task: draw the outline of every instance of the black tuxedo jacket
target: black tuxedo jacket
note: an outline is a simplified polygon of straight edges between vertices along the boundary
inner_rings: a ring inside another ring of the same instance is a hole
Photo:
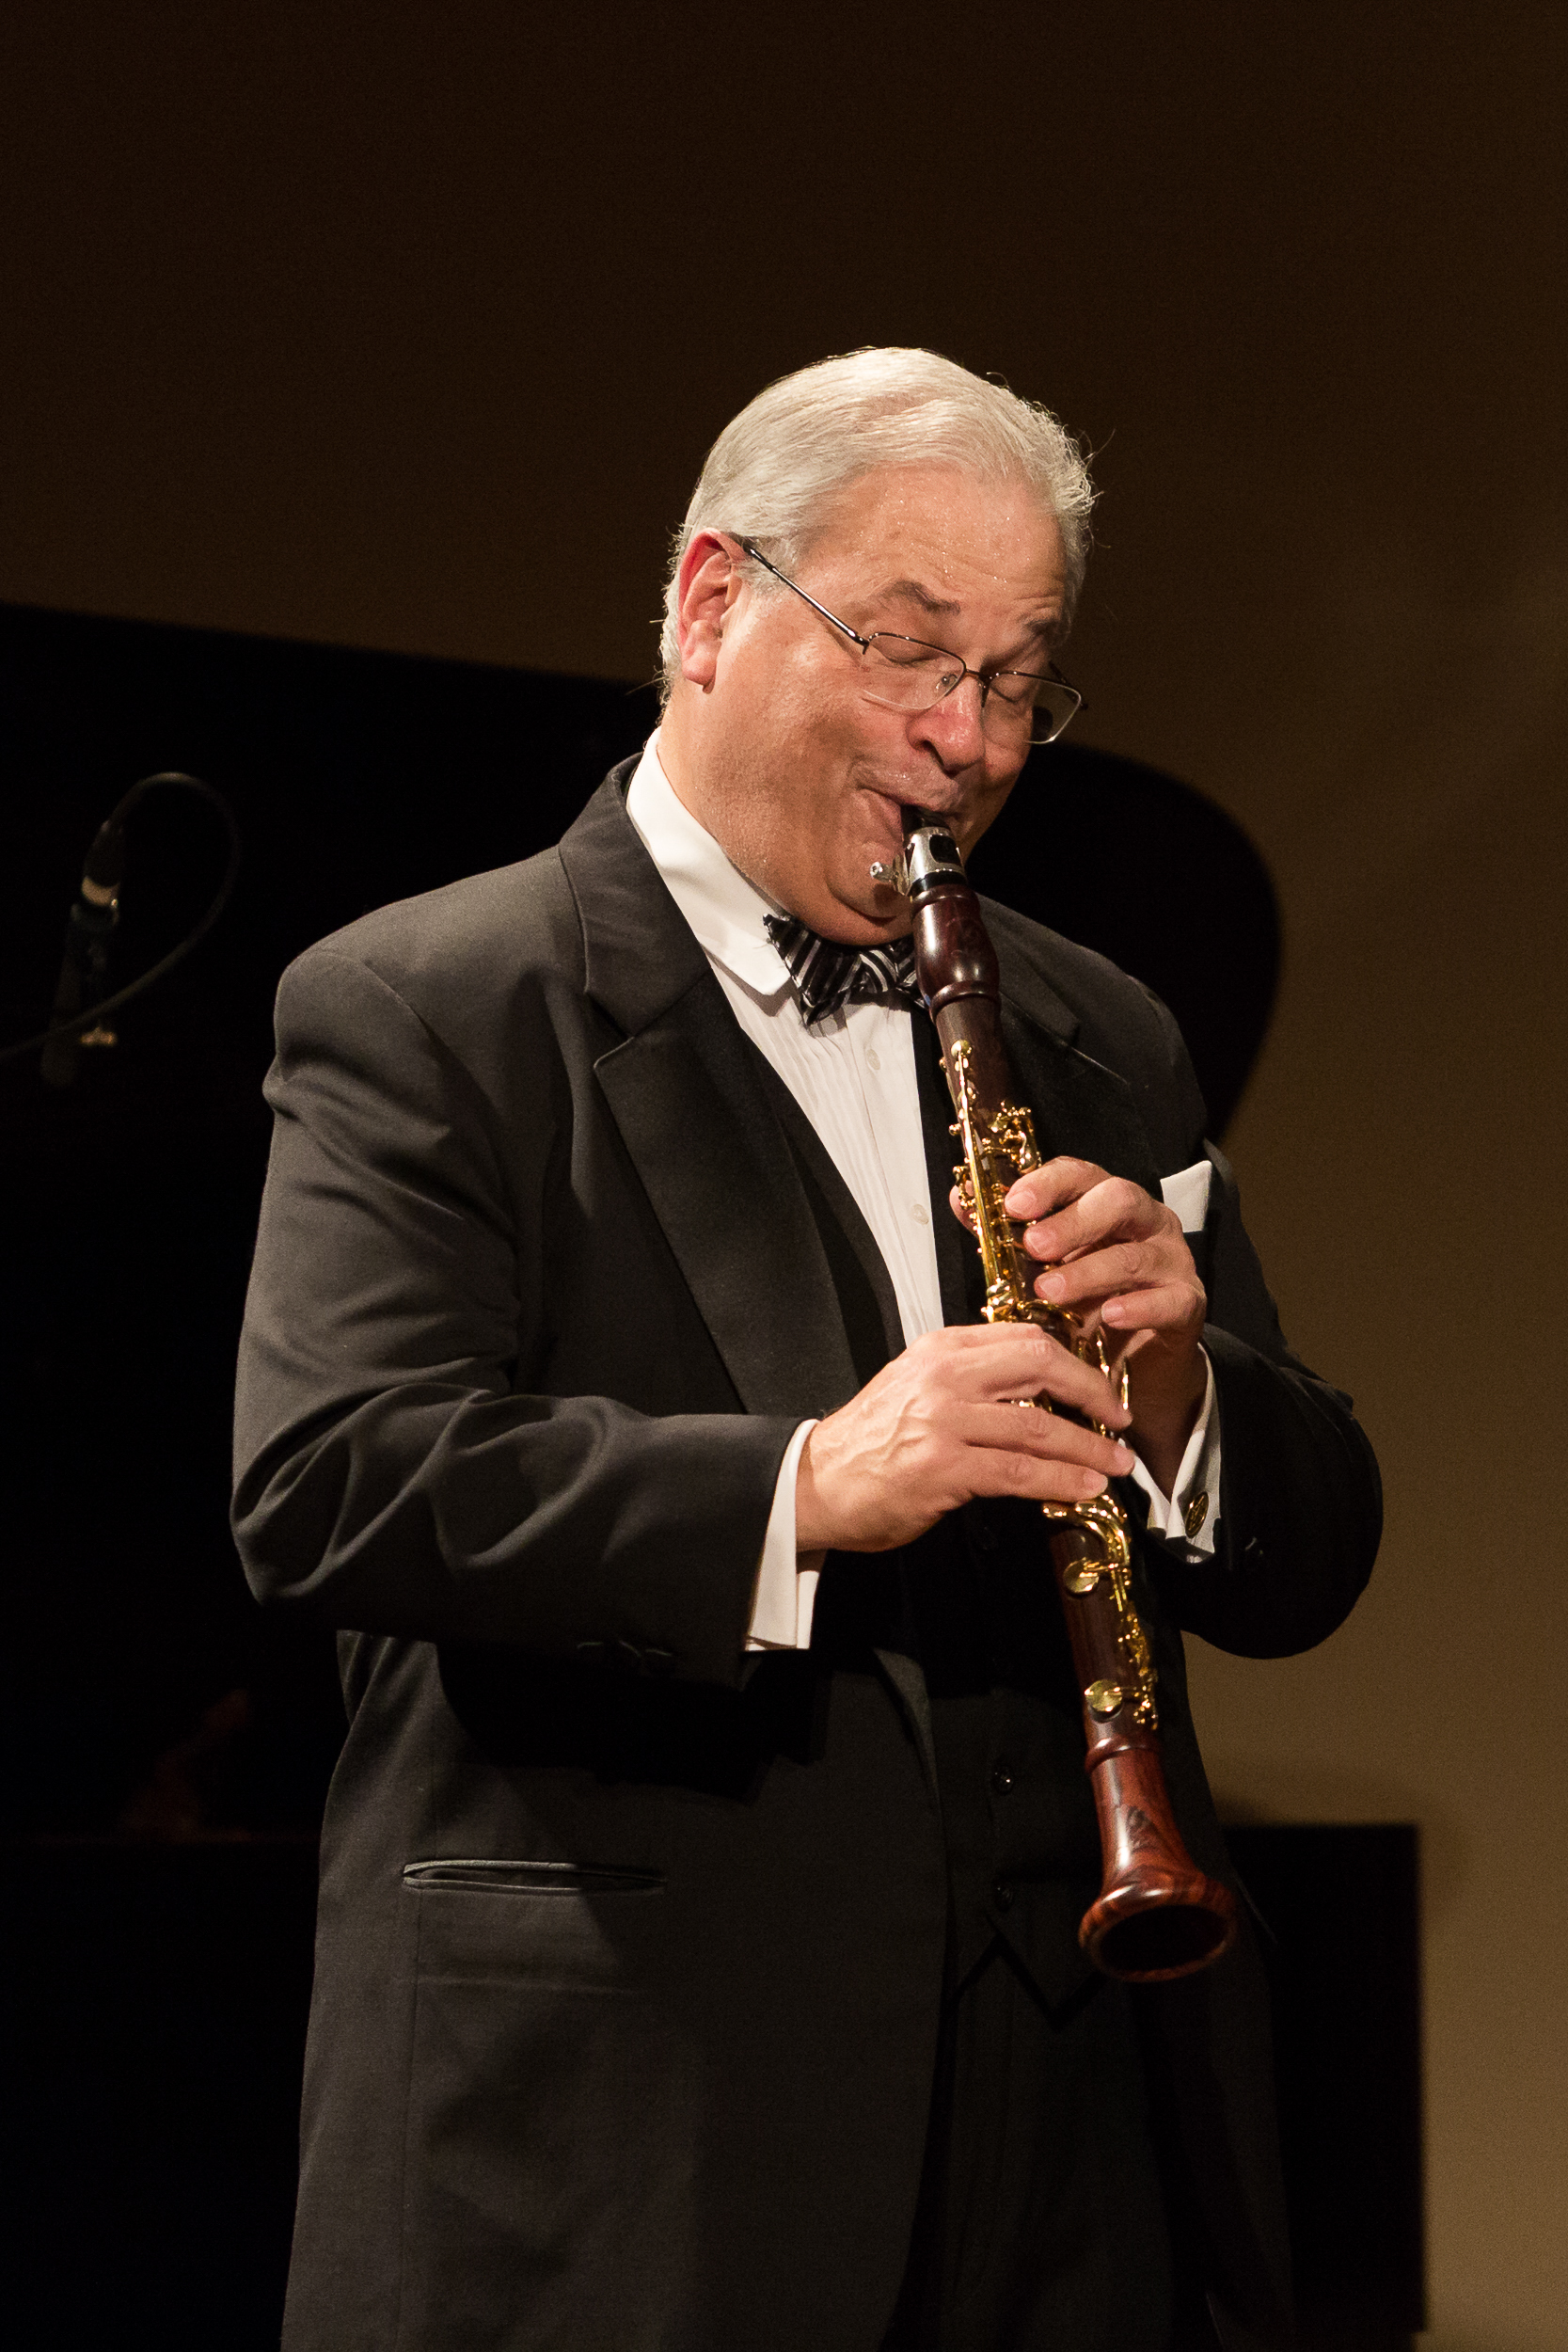
[[[626,767],[608,781],[556,851],[372,914],[308,953],[283,977],[270,1096],[277,1120],[239,1368],[235,1530],[258,1595],[338,1627],[350,1725],[326,1815],[295,2251],[285,2340],[290,2351],[874,2352],[895,2296],[914,2214],[951,1901],[959,1941],[1005,1931],[1049,2000],[1070,1999],[1082,1971],[1071,1931],[1098,1876],[1076,1708],[1033,1512],[973,1505],[907,1552],[827,1563],[809,1654],[747,1658],[743,1644],[778,1466],[799,1419],[837,1407],[900,1343],[885,1268],[824,1152],[749,1041],[625,815]],[[1180,1629],[1256,1656],[1308,1646],[1342,1619],[1368,1574],[1377,1538],[1376,1470],[1345,1402],[1289,1356],[1218,1155],[1203,1257],[1225,1441],[1217,1553],[1197,1567],[1140,1547],[1174,1802],[1195,1855],[1227,1867],[1186,1708]],[[1164,1008],[1098,957],[992,907],[1015,1067],[1047,1152],[1070,1150],[1148,1185],[1200,1154],[1201,1103]],[[1139,1998],[1180,2132],[1213,2305],[1229,2345],[1279,2342],[1281,2238],[1256,1966],[1247,1948],[1214,1971]],[[1032,1791],[996,1825],[952,1757],[996,1728],[1024,1763]],[[936,1203],[952,1154],[929,1045],[917,1019]],[[964,1314],[970,1248],[943,1211],[937,1220],[949,1313]]]

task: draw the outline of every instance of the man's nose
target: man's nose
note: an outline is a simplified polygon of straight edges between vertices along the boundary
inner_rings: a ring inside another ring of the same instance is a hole
[[[982,762],[985,756],[985,733],[982,713],[983,684],[974,672],[968,672],[947,695],[913,719],[912,729],[916,740],[928,745],[945,771],[952,771]]]

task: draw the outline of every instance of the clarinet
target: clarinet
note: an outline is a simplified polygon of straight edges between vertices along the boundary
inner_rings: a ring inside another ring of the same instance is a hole
[[[1080,1944],[1092,1962],[1114,1978],[1145,1982],[1182,1977],[1220,1959],[1235,1936],[1235,1901],[1228,1889],[1198,1869],[1187,1853],[1171,1811],[1161,1761],[1153,1659],[1130,1590],[1131,1546],[1127,1516],[1109,1489],[1084,1504],[1045,1504],[1050,1550],[1082,1693],[1086,1753],[1104,1863],[1102,1888],[1080,1924]],[[916,975],[938,1034],[963,1159],[955,1173],[981,1249],[988,1322],[1032,1322],[1083,1359],[1109,1371],[1103,1339],[1087,1337],[1077,1315],[1037,1299],[1033,1284],[1039,1268],[1022,1247],[1022,1227],[1006,1216],[1004,1200],[1018,1175],[1040,1164],[1030,1108],[1019,1103],[1001,1033],[998,962],[951,833],[942,820],[906,807],[903,868],[873,867],[874,878],[905,887],[912,904]],[[1044,1396],[1022,1402],[1053,1409]]]

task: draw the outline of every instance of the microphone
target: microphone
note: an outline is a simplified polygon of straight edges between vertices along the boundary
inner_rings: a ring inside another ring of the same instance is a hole
[[[95,834],[68,922],[61,969],[47,1029],[0,1047],[0,1064],[41,1051],[40,1075],[52,1088],[67,1088],[75,1076],[82,1045],[115,1045],[116,1035],[94,1021],[146,994],[188,956],[213,928],[234,892],[241,858],[241,838],[233,811],[223,794],[199,777],[169,770],[143,777],[130,788]],[[118,921],[127,820],[150,790],[174,787],[208,801],[217,812],[227,834],[228,854],[223,875],[208,906],[190,930],[144,972],[105,997],[109,943]]]
[[[51,1013],[50,1031],[41,1055],[40,1076],[55,1089],[68,1087],[75,1078],[82,1041],[81,1015],[95,1006],[103,995],[106,976],[109,938],[118,921],[119,890],[123,873],[124,832],[122,812],[118,810],[100,826],[87,854],[78,894],[69,915],[61,968]]]

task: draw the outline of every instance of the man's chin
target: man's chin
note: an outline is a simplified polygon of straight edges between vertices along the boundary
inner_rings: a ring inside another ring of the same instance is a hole
[[[828,919],[812,925],[821,935],[846,946],[867,947],[882,945],[910,933],[913,921],[908,901],[895,888],[871,882],[868,876],[863,891],[835,890]]]

